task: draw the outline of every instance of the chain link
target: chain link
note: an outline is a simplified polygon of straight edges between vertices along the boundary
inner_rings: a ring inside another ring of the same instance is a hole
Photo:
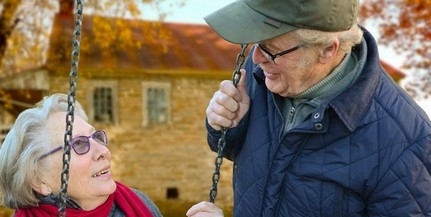
[[[218,144],[217,149],[218,147],[217,155],[215,161],[215,169],[213,173],[212,180],[212,186],[210,190],[209,196],[210,198],[210,202],[214,203],[217,195],[217,187],[220,177],[220,170],[223,160],[223,151],[226,144],[226,140],[227,128],[222,128],[221,131],[221,136],[219,140],[218,139]],[[233,83],[236,87],[241,77],[240,70],[246,58],[245,56],[245,52],[248,45],[249,44],[241,44],[241,52],[237,55],[236,62],[236,68],[233,73],[232,78]]]
[[[63,163],[61,178],[61,182],[60,201],[57,202],[59,207],[58,212],[59,217],[66,217],[67,192],[69,176],[69,169],[71,154],[70,155],[71,148],[70,143],[72,139],[72,134],[74,118],[74,106],[76,99],[76,85],[77,81],[78,67],[80,56],[80,50],[81,32],[83,13],[83,1],[79,0],[76,0],[75,4],[76,8],[74,19],[75,25],[73,34],[72,43],[73,49],[71,55],[71,70],[69,74],[69,82],[68,105],[68,109],[66,117],[66,130],[64,138]]]

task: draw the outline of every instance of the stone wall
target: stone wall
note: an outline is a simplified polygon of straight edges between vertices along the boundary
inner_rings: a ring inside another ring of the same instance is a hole
[[[212,184],[212,174],[214,170],[214,161],[217,154],[210,151],[206,141],[206,132],[204,124],[205,116],[205,110],[214,91],[218,89],[221,79],[191,76],[168,76],[163,79],[171,84],[171,124],[142,126],[142,108],[141,83],[146,79],[157,79],[157,77],[117,78],[118,84],[119,123],[114,126],[96,126],[96,128],[104,128],[108,133],[112,158],[112,168],[114,177],[130,186],[141,190],[148,194],[155,201],[172,200],[197,202],[203,200],[209,200],[209,190]],[[232,164],[229,160],[223,160],[221,175],[216,202],[220,205],[228,207],[232,205],[232,190],[231,186]],[[68,77],[52,76],[50,81],[51,93],[58,92],[68,93]],[[89,105],[86,100],[85,89],[90,76],[86,76],[78,78],[77,93],[77,99],[86,109]]]

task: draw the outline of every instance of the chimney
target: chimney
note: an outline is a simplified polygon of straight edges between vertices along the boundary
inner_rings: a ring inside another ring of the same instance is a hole
[[[75,0],[59,0],[60,7],[60,11],[59,12],[60,16],[65,16],[70,17],[68,16],[73,16],[74,12],[74,4]]]

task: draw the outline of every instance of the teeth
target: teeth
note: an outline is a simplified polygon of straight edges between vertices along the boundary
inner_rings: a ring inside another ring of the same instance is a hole
[[[105,174],[109,171],[106,170],[104,171],[102,171],[92,176],[92,177],[96,177],[101,175],[104,174]]]

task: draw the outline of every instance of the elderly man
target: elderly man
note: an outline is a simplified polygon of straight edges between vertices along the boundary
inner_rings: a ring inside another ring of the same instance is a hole
[[[241,72],[242,76],[236,88],[232,81],[223,81],[211,100],[206,111],[209,147],[216,152],[222,128],[228,128],[223,156],[233,161],[234,216],[238,217],[343,216],[431,216],[431,122],[423,111],[388,75],[380,65],[377,46],[371,34],[357,24],[358,0],[302,0],[239,0],[224,7],[204,19],[225,40],[239,44],[254,44]],[[209,204],[202,202],[199,209],[193,208],[193,214],[206,214]]]

